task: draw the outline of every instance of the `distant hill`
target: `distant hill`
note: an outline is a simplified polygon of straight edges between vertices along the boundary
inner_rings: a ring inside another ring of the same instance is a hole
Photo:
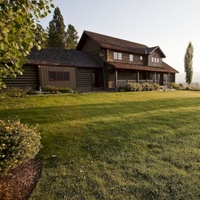
[[[185,83],[185,73],[178,73],[180,74],[176,74],[176,83]],[[194,73],[193,71],[193,76],[192,81],[193,83],[198,82],[200,82],[200,71],[195,71]]]

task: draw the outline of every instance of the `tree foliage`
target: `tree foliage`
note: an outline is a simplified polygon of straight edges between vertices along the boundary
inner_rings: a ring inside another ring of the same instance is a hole
[[[47,28],[48,34],[48,46],[52,47],[56,47],[63,48],[65,47],[65,42],[66,36],[64,20],[59,8],[57,6],[54,11],[53,19],[49,22],[49,27]]]
[[[192,44],[190,41],[186,50],[184,61],[184,65],[186,74],[186,83],[190,84],[192,82],[193,72],[193,53],[194,49]]]
[[[73,25],[69,24],[68,27],[67,31],[65,31],[66,25],[65,27],[64,20],[64,19],[58,7],[56,7],[54,11],[53,19],[49,22],[49,27],[47,28],[48,36],[48,43],[47,43],[49,47],[54,47],[70,49],[75,49],[78,43],[78,38],[79,40],[78,33],[74,27]]]
[[[46,36],[44,32],[40,27],[39,23],[39,19],[46,17],[50,12],[50,7],[55,7],[51,4],[52,0],[0,0],[0,53],[0,87],[4,86],[2,79],[8,77],[6,76],[14,77],[18,74],[22,74],[22,67],[26,60],[27,55],[30,53],[31,49],[35,46],[40,50],[42,43]]]
[[[73,25],[69,24],[68,27],[66,34],[66,49],[75,49],[78,43],[78,38],[79,40],[78,33],[74,27]]]

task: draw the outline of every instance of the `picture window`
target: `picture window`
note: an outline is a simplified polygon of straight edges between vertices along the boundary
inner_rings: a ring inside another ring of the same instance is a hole
[[[64,81],[65,80],[66,81],[67,80],[68,82],[69,78],[69,72],[57,71],[49,71],[49,80],[52,81]]]

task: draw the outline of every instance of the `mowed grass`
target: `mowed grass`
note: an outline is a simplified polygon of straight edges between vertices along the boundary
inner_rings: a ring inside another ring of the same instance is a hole
[[[120,93],[91,93],[68,95],[31,96],[20,99],[1,99],[0,112],[0,119],[6,119],[18,116],[23,123],[38,124],[38,129],[41,133],[43,147],[38,155],[43,161],[43,169],[42,176],[30,199],[35,200],[100,200],[128,200],[153,199],[164,200],[168,199],[177,200],[200,199],[200,92],[186,91],[176,91],[156,92]]]

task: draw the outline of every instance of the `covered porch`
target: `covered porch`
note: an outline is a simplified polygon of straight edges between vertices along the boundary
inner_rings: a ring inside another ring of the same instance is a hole
[[[132,71],[126,70],[128,71],[120,70],[115,70],[114,72],[110,71],[108,75],[108,88],[113,88],[122,87],[128,84],[133,83],[138,83],[140,84],[147,83],[151,84],[156,83],[160,85],[167,85],[170,80],[170,74],[168,73],[149,72],[137,71]]]
[[[171,82],[175,82],[175,73],[165,69],[163,66],[163,68],[159,67],[140,66],[128,65],[115,63],[115,65],[112,65],[112,69],[110,66],[107,69],[107,87],[110,88],[117,88],[122,86],[122,87],[128,84],[133,83],[137,83],[141,84],[145,83],[149,83],[151,84],[156,83],[160,85],[164,86],[168,85]]]

